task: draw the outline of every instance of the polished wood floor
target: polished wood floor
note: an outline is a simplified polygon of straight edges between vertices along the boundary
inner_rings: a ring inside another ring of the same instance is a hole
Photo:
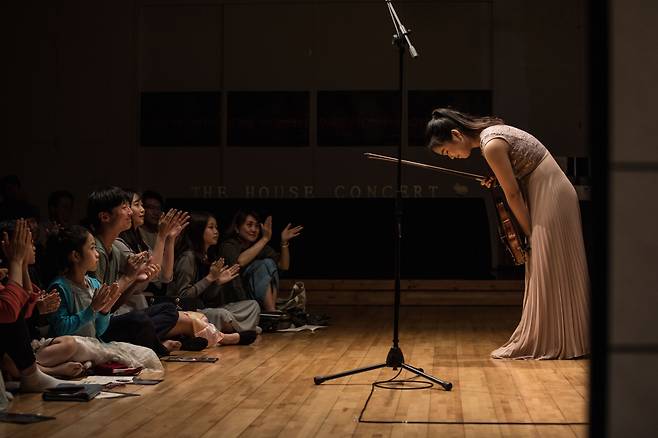
[[[19,395],[10,409],[15,412],[35,412],[56,416],[56,420],[29,425],[0,424],[0,437],[156,437],[173,436],[196,437],[311,437],[320,436],[435,437],[587,437],[588,360],[562,361],[505,361],[488,359],[488,353],[508,338],[520,316],[520,307],[402,307],[400,322],[400,345],[407,363],[423,369],[430,374],[453,383],[454,389],[448,393],[439,387],[408,391],[375,389],[362,419],[381,423],[359,423],[358,418],[371,391],[371,382],[392,378],[396,372],[386,368],[328,381],[316,387],[313,377],[384,362],[392,342],[392,311],[390,307],[347,307],[338,306],[309,309],[332,316],[332,326],[311,332],[264,334],[254,345],[211,348],[203,353],[220,358],[215,364],[166,363],[167,378],[157,386],[130,386],[130,390],[139,392],[142,396],[117,399],[93,400],[87,403],[43,402],[38,395]],[[406,372],[400,377],[413,377]]]

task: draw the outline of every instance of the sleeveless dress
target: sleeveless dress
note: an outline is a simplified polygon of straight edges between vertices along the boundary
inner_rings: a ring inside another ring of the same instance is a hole
[[[574,188],[552,156],[536,138],[524,131],[507,125],[496,125],[484,129],[480,135],[480,147],[484,150],[488,141],[500,137],[510,145],[509,155],[515,176],[519,181],[530,215],[531,223],[530,252],[525,268],[525,286],[522,316],[517,328],[506,343],[491,353],[492,358],[533,359],[568,359],[583,356],[589,353],[589,277],[582,233],[580,213],[577,195]]]

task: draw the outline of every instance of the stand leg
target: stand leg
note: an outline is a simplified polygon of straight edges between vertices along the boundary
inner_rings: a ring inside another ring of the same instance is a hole
[[[364,367],[342,372],[331,375],[325,376],[314,376],[314,382],[317,386],[325,381],[347,376],[359,373],[373,370],[385,367],[388,365],[385,363]]]
[[[450,391],[452,388],[452,383],[443,381],[437,378],[427,374],[421,369],[416,368],[407,364],[403,363],[399,366],[406,370],[414,373],[425,378],[430,381],[435,383],[443,387],[446,391]]]
[[[317,386],[326,381],[359,373],[386,367],[392,368],[394,370],[401,368],[411,372],[443,387],[445,391],[450,391],[452,388],[452,384],[425,373],[423,369],[414,367],[405,363],[403,354],[400,348],[394,345],[389,351],[386,362],[381,364],[373,365],[346,371],[326,376],[318,376],[314,377],[314,382]]]

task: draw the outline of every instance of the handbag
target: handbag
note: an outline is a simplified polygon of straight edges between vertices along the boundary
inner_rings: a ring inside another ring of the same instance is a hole
[[[297,309],[305,312],[307,299],[306,296],[306,291],[304,283],[300,281],[296,281],[293,286],[290,295],[286,298],[281,298],[277,299],[277,305],[276,303],[277,310],[284,312],[288,312],[292,310]]]

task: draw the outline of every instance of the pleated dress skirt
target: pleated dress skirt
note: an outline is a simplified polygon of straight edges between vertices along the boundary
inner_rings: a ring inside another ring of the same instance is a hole
[[[530,253],[525,266],[525,287],[521,320],[507,343],[490,353],[493,358],[527,359],[570,359],[585,356],[590,352],[589,337],[589,278],[582,231],[578,198],[574,188],[552,156],[548,154],[533,172],[522,181],[531,219]]]

